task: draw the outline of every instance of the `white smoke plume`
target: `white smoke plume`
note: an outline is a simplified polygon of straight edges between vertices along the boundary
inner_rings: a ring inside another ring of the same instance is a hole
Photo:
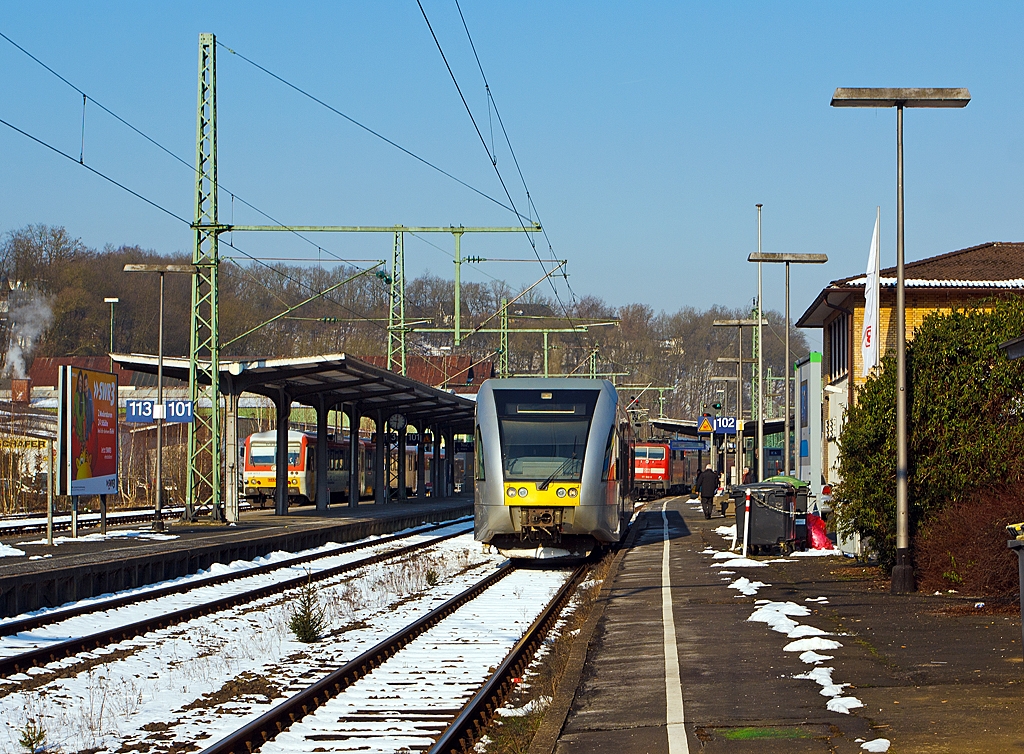
[[[53,312],[45,297],[35,292],[23,292],[18,295],[11,295],[8,317],[10,325],[10,335],[2,375],[22,379],[27,378],[26,359],[31,353],[36,343],[52,322]]]

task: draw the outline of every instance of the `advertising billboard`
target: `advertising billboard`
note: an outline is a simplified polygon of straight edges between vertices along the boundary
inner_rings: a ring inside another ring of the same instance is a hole
[[[60,391],[57,476],[58,494],[71,495],[95,495],[116,494],[118,490],[118,455],[117,410],[118,388],[116,375],[63,365],[60,371]]]

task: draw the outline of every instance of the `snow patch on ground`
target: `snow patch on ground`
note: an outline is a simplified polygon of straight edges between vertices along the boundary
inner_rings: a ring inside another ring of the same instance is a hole
[[[852,709],[863,707],[863,703],[855,697],[843,697],[839,696],[829,700],[826,706],[829,711],[845,714],[849,714]]]
[[[728,588],[738,590],[743,596],[754,596],[760,588],[772,585],[757,581],[751,581],[745,577],[741,577],[728,585]]]
[[[153,540],[162,541],[179,539],[179,535],[169,534],[162,534],[157,532],[128,529],[110,531],[106,534],[94,533],[77,537],[61,536],[53,538],[53,545],[78,542],[93,542],[124,538],[131,539],[136,538],[146,540]],[[30,545],[48,545],[46,538],[24,543]]]
[[[871,752],[887,752],[890,746],[890,740],[883,738],[880,738],[862,743],[861,748],[866,751]]]
[[[751,567],[767,567],[766,563],[753,560],[749,558],[740,557],[736,557],[723,563],[715,563],[710,567],[723,567],[728,566],[729,568],[740,567],[748,568]]]
[[[716,560],[720,560],[737,559],[743,557],[739,554],[728,551],[716,551],[713,557]]]
[[[796,652],[815,651],[822,650],[827,651],[842,648],[842,644],[834,640],[821,638],[820,636],[814,636],[793,641],[786,645],[783,649],[788,652]]]
[[[829,697],[836,697],[841,696],[844,688],[851,685],[847,683],[841,684],[834,683],[831,676],[835,669],[831,667],[817,667],[806,673],[795,675],[794,678],[799,679],[813,680],[822,687],[820,694]]]
[[[498,715],[504,717],[522,717],[533,713],[542,711],[547,708],[551,701],[551,697],[547,696],[542,696],[527,702],[523,707],[513,708],[504,707],[496,710]]]
[[[721,526],[717,527],[714,531],[718,534],[724,538],[730,539],[736,536],[736,525],[734,524],[730,526]]]
[[[812,626],[806,625],[799,625],[787,634],[788,638],[795,639],[811,636],[824,636],[831,635],[830,633]]]
[[[12,557],[23,556],[26,554],[24,551],[8,545],[0,544],[0,557]]]
[[[835,656],[823,655],[813,651],[807,651],[799,654],[799,659],[806,664],[815,664],[834,659]]]

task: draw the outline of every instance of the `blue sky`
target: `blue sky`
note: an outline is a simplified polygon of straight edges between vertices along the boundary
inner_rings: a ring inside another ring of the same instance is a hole
[[[487,78],[557,258],[568,258],[573,290],[619,304],[640,301],[658,310],[749,303],[756,291],[756,271],[744,258],[756,248],[756,203],[762,202],[765,251],[826,252],[828,265],[794,270],[793,314],[800,313],[826,281],[860,272],[865,266],[876,205],[881,205],[883,266],[895,263],[895,112],[829,108],[835,86],[967,86],[974,98],[966,110],[908,111],[906,121],[907,259],[916,259],[992,240],[1023,240],[1019,227],[1022,103],[1018,46],[1024,6],[1010,3],[498,3],[461,0]],[[198,36],[203,31],[486,193],[504,201],[502,190],[414,1],[377,3],[8,3],[0,17],[0,29],[102,103],[193,164]],[[303,224],[512,225],[515,216],[399,152],[255,70],[222,47],[218,52],[220,183],[285,223]],[[0,233],[32,223],[60,224],[91,246],[135,244],[165,252],[191,250],[189,228],[8,129],[0,126]],[[192,172],[90,105],[86,114],[85,162],[185,218],[192,216]],[[0,39],[0,117],[77,157],[81,148],[82,98],[6,42]],[[424,6],[488,142],[488,100],[453,0],[424,0]],[[284,234],[236,235],[235,242],[255,255],[306,258],[317,251]],[[345,258],[386,258],[392,241],[386,236],[321,236],[321,246]],[[533,251],[520,235],[467,237],[464,254],[527,258]],[[450,259],[416,238],[406,241],[408,274],[453,274]],[[495,133],[497,164],[519,207],[525,206],[524,190],[507,149]],[[490,264],[486,272],[520,285],[537,279],[539,266]],[[262,222],[259,217],[221,194],[221,221]],[[765,272],[767,307],[782,308],[781,269]],[[466,269],[464,279],[487,280],[483,272]]]

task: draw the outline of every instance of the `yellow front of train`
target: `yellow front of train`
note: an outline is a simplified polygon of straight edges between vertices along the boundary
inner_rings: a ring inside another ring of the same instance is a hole
[[[475,446],[475,490],[476,538],[514,558],[580,557],[621,538],[627,518],[629,483],[629,442],[623,435],[629,424],[622,422],[616,391],[609,381],[578,378],[527,378],[510,380],[487,380],[478,394]]]

